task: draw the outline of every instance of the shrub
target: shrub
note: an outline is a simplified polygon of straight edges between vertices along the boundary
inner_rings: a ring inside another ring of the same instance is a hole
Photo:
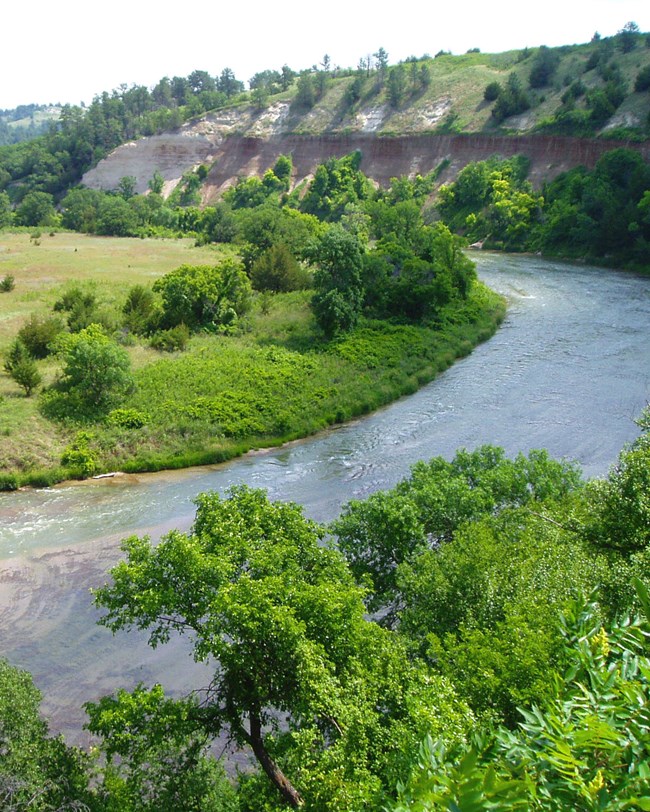
[[[64,330],[64,326],[60,318],[52,316],[42,318],[33,313],[27,322],[18,330],[18,338],[24,345],[32,357],[37,359],[47,357],[52,351],[53,343]]]
[[[149,330],[155,311],[155,301],[153,291],[149,288],[143,285],[138,285],[131,287],[127,295],[126,301],[122,309],[123,319],[123,323],[126,328],[137,335],[145,334]]]
[[[255,289],[260,291],[287,292],[295,290],[305,289],[309,283],[309,275],[298,263],[287,246],[283,244],[277,244],[270,247],[255,261],[251,269],[251,280]]]
[[[150,345],[155,349],[162,352],[172,352],[185,350],[190,337],[190,332],[186,325],[181,324],[168,330],[157,331],[150,340]]]
[[[112,332],[117,328],[114,316],[105,309],[100,309],[96,295],[93,290],[83,289],[78,286],[72,286],[66,290],[62,296],[55,302],[53,309],[57,312],[68,312],[67,323],[71,332],[78,332],[92,324],[100,324],[108,334]]]
[[[185,324],[191,330],[205,329],[217,331],[226,330],[236,325],[239,318],[250,309],[251,288],[250,281],[238,263],[231,259],[227,259],[215,266],[197,266],[183,265],[154,282],[153,290],[160,293],[162,297],[163,321],[165,326],[170,327]]]
[[[25,344],[17,337],[12,343],[5,358],[4,369],[8,374],[11,374],[12,370],[23,360],[32,358]]]
[[[12,368],[9,374],[16,383],[23,388],[27,397],[31,396],[32,392],[41,384],[42,378],[33,359],[28,356],[19,360]]]
[[[94,437],[88,432],[82,431],[77,433],[74,440],[65,448],[61,458],[61,464],[70,469],[77,475],[84,477],[92,476],[97,471],[98,465],[98,458],[96,452],[90,448],[90,443]]]
[[[634,88],[636,92],[642,92],[650,88],[650,65],[646,65],[643,69],[641,69],[637,75],[635,82]]]
[[[495,100],[499,97],[501,90],[501,86],[498,82],[494,81],[488,84],[485,88],[484,93],[484,100],[489,102]]]
[[[10,292],[14,289],[15,285],[15,280],[14,276],[10,275],[6,275],[0,282],[0,292]]]
[[[77,419],[97,419],[117,405],[122,398],[134,388],[134,382],[130,370],[130,360],[128,354],[105,334],[99,325],[93,324],[76,334],[63,335],[58,347],[63,363],[62,378],[44,404],[46,411],[59,417],[71,417]]]
[[[108,414],[107,418],[107,422],[111,425],[121,428],[134,429],[140,428],[147,424],[147,418],[143,413],[138,410],[130,408],[115,409]]]
[[[18,489],[18,480],[15,474],[0,472],[0,491],[14,491]]]

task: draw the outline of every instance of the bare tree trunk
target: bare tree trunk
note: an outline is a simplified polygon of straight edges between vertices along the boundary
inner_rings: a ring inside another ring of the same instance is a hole
[[[259,716],[252,712],[249,714],[250,726],[249,742],[256,758],[271,781],[278,790],[285,801],[293,808],[299,808],[303,806],[304,802],[301,796],[270,756],[265,747],[263,741]]]

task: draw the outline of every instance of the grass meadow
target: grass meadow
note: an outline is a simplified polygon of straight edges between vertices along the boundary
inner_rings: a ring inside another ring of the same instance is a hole
[[[310,291],[258,297],[240,333],[234,336],[195,334],[185,352],[158,353],[141,340],[127,342],[137,387],[121,406],[138,416],[137,425],[117,425],[110,421],[81,425],[47,420],[39,411],[39,393],[27,398],[6,372],[0,372],[0,486],[43,485],[78,476],[117,470],[134,472],[215,463],[256,448],[275,445],[304,436],[371,411],[417,389],[493,333],[503,316],[503,302],[479,284],[463,307],[443,315],[436,329],[364,320],[353,332],[327,344],[318,338],[309,305]],[[225,251],[209,247],[195,248],[190,240],[153,240],[102,238],[59,232],[34,239],[29,233],[0,233],[0,277],[15,276],[15,289],[0,294],[0,354],[4,354],[22,324],[32,313],[46,315],[62,292],[73,283],[92,287],[103,307],[119,312],[132,284],[149,284],[180,264],[215,264]],[[61,465],[65,450],[81,433],[92,458],[92,466],[79,470]],[[55,380],[58,369],[56,358],[38,362],[45,387]]]

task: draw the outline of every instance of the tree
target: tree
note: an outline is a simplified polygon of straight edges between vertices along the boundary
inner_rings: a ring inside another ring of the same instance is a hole
[[[353,204],[370,197],[371,189],[368,180],[359,169],[362,157],[361,151],[357,150],[341,158],[331,158],[317,167],[313,180],[300,205],[302,211],[316,215],[320,220],[336,221],[342,216],[349,204]]]
[[[314,105],[316,100],[316,94],[313,77],[310,71],[307,70],[300,73],[297,84],[297,90],[294,103],[299,107],[309,111]]]
[[[127,200],[120,196],[112,196],[106,195],[101,198],[97,214],[96,227],[96,233],[105,236],[134,236],[137,231],[137,216]]]
[[[155,316],[155,301],[153,291],[148,287],[139,284],[131,287],[128,292],[126,301],[122,309],[123,319],[123,324],[127,329],[136,334],[146,334],[151,327]]]
[[[7,812],[48,812],[52,810],[88,809],[85,803],[89,802],[87,761],[80,752],[65,745],[62,739],[49,737],[47,727],[39,713],[41,696],[28,673],[12,666],[5,659],[0,659],[0,738],[2,750],[0,761],[0,807]]]
[[[100,206],[105,194],[99,190],[76,188],[69,191],[61,202],[62,214],[62,225],[66,228],[81,232],[94,233],[97,227],[97,219]]]
[[[31,357],[41,359],[52,353],[55,341],[65,328],[61,319],[55,316],[47,316],[41,317],[33,313],[28,320],[21,327],[18,332],[18,339],[27,349]]]
[[[3,228],[11,224],[13,216],[9,195],[4,191],[0,191],[0,228]]]
[[[362,278],[363,256],[363,248],[358,238],[347,232],[340,225],[333,225],[312,249],[310,259],[317,269],[314,275],[314,285],[316,292],[312,301],[312,307],[317,320],[326,337],[331,338],[338,332],[344,332],[352,328],[360,315],[364,294]]]
[[[309,285],[309,276],[300,266],[286,245],[281,243],[272,246],[262,253],[252,265],[250,274],[253,285],[256,290],[263,291],[284,292],[303,289]]]
[[[28,398],[32,393],[42,382],[42,377],[34,360],[29,357],[25,357],[13,364],[10,373],[11,378],[25,391],[25,394]]]
[[[215,266],[197,266],[183,265],[154,282],[153,290],[162,295],[162,319],[165,326],[170,328],[183,323],[191,330],[206,329],[214,331],[233,329],[238,321],[250,308],[251,285],[247,276],[238,263],[231,259],[227,259]]]
[[[130,199],[136,194],[137,179],[133,176],[124,176],[119,180],[116,192],[119,196],[128,201]]]
[[[383,85],[388,69],[388,54],[384,48],[380,47],[377,52],[372,55],[375,57],[379,80],[379,84]]]
[[[100,774],[97,790],[98,796],[107,798],[111,808],[123,812],[234,812],[238,809],[235,792],[220,763],[207,752],[207,736],[196,729],[191,717],[197,710],[196,702],[168,700],[161,686],[157,685],[148,691],[140,685],[131,693],[120,689],[116,695],[85,706],[89,718],[88,729],[100,739],[100,750],[107,761]]]
[[[217,82],[217,86],[219,91],[225,94],[228,99],[237,94],[243,92],[244,88],[243,82],[237,80],[232,69],[226,67],[223,69]]]
[[[139,739],[156,741],[155,731],[179,729],[212,739],[225,729],[239,746],[250,746],[265,776],[264,784],[254,777],[242,785],[250,808],[278,809],[287,806],[328,810],[378,808],[382,795],[404,768],[403,755],[421,731],[431,725],[440,732],[465,730],[470,718],[446,683],[409,662],[398,638],[366,619],[361,589],[355,586],[342,555],[322,544],[323,529],[304,517],[298,505],[270,502],[262,491],[237,486],[224,498],[213,492],[198,496],[196,518],[189,535],[173,530],[156,545],[134,536],[123,543],[127,558],[111,571],[112,582],[96,591],[96,603],[107,611],[100,622],[114,630],[133,627],[148,630],[151,645],[165,644],[175,632],[191,637],[193,658],[216,666],[209,687],[194,698],[174,703],[146,692],[139,703],[134,693],[103,704],[117,710],[105,733],[117,742],[128,740],[132,730],[150,728],[155,735]]]
[[[187,78],[189,84],[194,94],[199,94],[203,92],[211,92],[216,90],[216,84],[214,80],[206,71],[200,70],[194,70]]]
[[[429,736],[420,749],[418,767],[400,790],[400,802],[390,806],[391,812],[440,812],[451,809],[471,809],[481,812],[493,809],[524,810],[642,810],[648,808],[647,742],[649,734],[647,675],[650,664],[647,654],[647,641],[650,630],[650,599],[646,585],[637,579],[633,580],[642,612],[627,611],[625,618],[603,625],[601,607],[580,597],[571,603],[560,622],[565,668],[552,671],[553,694],[544,702],[521,710],[521,719],[515,729],[481,730],[472,742],[451,750]]]
[[[501,91],[492,110],[492,117],[499,123],[508,117],[526,111],[530,106],[530,101],[521,84],[521,80],[515,72],[509,74],[505,87]]]
[[[392,68],[388,75],[388,94],[390,103],[393,108],[397,108],[403,100],[407,84],[406,69],[401,64]]]
[[[645,431],[632,445],[621,452],[617,463],[605,479],[592,481],[588,488],[589,513],[583,532],[588,540],[599,546],[621,551],[626,555],[647,549],[650,544],[650,431],[650,409],[646,409],[639,423]]]
[[[496,81],[492,81],[485,86],[484,93],[484,100],[489,102],[494,101],[498,98],[500,93],[502,89],[500,84]]]
[[[133,389],[134,383],[130,368],[130,360],[126,351],[110,339],[99,325],[92,324],[78,333],[62,335],[58,341],[58,353],[62,361],[62,375],[46,405],[46,409],[56,404],[66,415],[87,419],[98,419],[121,402],[124,397]]]
[[[16,209],[15,216],[15,221],[18,225],[29,226],[44,226],[53,224],[55,220],[56,216],[54,205],[54,200],[51,194],[41,191],[30,191],[23,199]]]
[[[151,179],[149,180],[148,185],[149,190],[154,194],[160,195],[163,191],[165,181],[163,176],[158,169],[155,169]]]
[[[639,71],[636,77],[634,88],[635,92],[642,92],[650,89],[650,65],[647,65]],[[1,214],[0,216],[0,222],[1,220]]]
[[[531,67],[529,78],[529,84],[531,88],[539,88],[548,85],[552,79],[560,60],[558,52],[545,46],[541,46],[538,51]]]
[[[283,90],[287,90],[292,83],[295,77],[295,73],[289,66],[285,64],[281,70],[281,85]]]
[[[521,454],[512,461],[506,458],[502,448],[483,446],[473,451],[459,450],[451,462],[439,457],[413,465],[411,476],[391,491],[374,494],[364,501],[352,500],[330,527],[358,582],[364,582],[369,576],[373,585],[368,593],[368,605],[371,610],[394,609],[401,603],[397,582],[397,568],[405,562],[414,561],[419,553],[451,540],[455,531],[465,522],[539,499],[561,498],[579,486],[579,473],[574,466],[552,460],[543,451],[532,451],[527,457]]]
[[[267,106],[269,94],[267,88],[263,85],[259,85],[252,89],[251,99],[256,110],[261,111]]]
[[[639,32],[639,27],[636,22],[630,21],[624,25],[622,29],[617,32],[617,42],[623,53],[628,53],[635,47]]]

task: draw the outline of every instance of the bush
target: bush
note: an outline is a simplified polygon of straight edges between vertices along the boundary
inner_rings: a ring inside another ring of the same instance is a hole
[[[190,337],[190,332],[186,325],[181,324],[168,330],[157,331],[150,340],[150,346],[155,349],[162,352],[172,352],[185,350]]]
[[[154,282],[153,290],[162,296],[163,324],[169,328],[184,324],[191,330],[205,329],[215,331],[228,330],[237,324],[239,318],[250,309],[251,288],[250,281],[238,263],[231,259],[227,259],[215,266],[197,266],[183,265]]]
[[[33,313],[27,322],[18,330],[18,339],[24,344],[32,358],[41,359],[47,357],[52,351],[52,346],[55,341],[64,330],[64,326],[60,318],[51,316],[42,318]]]
[[[76,333],[92,324],[100,324],[108,334],[113,332],[117,327],[114,315],[105,309],[100,308],[94,291],[76,286],[72,286],[66,290],[62,296],[55,302],[53,309],[57,312],[68,312],[67,323],[70,331]]]
[[[0,474],[0,491],[13,491],[17,490],[19,485],[18,480],[15,474],[11,474],[2,472]]]
[[[147,417],[141,412],[135,409],[125,408],[120,408],[110,412],[107,417],[107,422],[111,425],[121,428],[132,429],[140,428],[146,425]]]
[[[545,46],[541,46],[531,68],[529,79],[529,84],[531,88],[540,88],[548,85],[553,77],[559,63],[560,57],[556,50],[552,50]]]
[[[641,69],[638,74],[636,78],[634,88],[636,92],[642,92],[650,88],[650,64]]]
[[[484,93],[484,100],[489,102],[496,100],[499,96],[502,90],[501,86],[498,82],[494,81],[488,84],[485,88]]]
[[[284,292],[305,289],[309,284],[309,275],[298,263],[287,246],[282,244],[277,244],[270,247],[255,261],[251,269],[251,280],[255,289],[261,291]]]
[[[10,376],[17,384],[23,388],[27,397],[31,396],[32,392],[41,384],[42,378],[33,359],[29,358],[23,358],[16,363],[11,369]]]
[[[96,452],[90,448],[90,443],[92,439],[92,434],[82,431],[77,433],[74,440],[65,448],[61,458],[61,464],[67,468],[71,469],[75,474],[84,477],[92,476],[97,471],[98,465],[98,458]]]
[[[8,374],[11,374],[14,368],[21,362],[32,357],[25,345],[18,337],[12,343],[5,358],[4,369]]]
[[[10,292],[14,289],[15,285],[15,280],[14,276],[10,275],[6,275],[0,282],[0,292]]]
[[[130,370],[130,360],[128,354],[105,334],[99,325],[93,324],[76,334],[63,335],[58,347],[63,363],[62,378],[43,403],[44,410],[51,416],[79,419],[98,419],[118,404],[121,399],[133,389],[134,383]]]
[[[155,301],[153,291],[149,288],[143,285],[138,285],[131,287],[127,295],[126,301],[122,309],[123,319],[123,323],[126,328],[137,335],[145,334],[149,330],[155,311]]]

